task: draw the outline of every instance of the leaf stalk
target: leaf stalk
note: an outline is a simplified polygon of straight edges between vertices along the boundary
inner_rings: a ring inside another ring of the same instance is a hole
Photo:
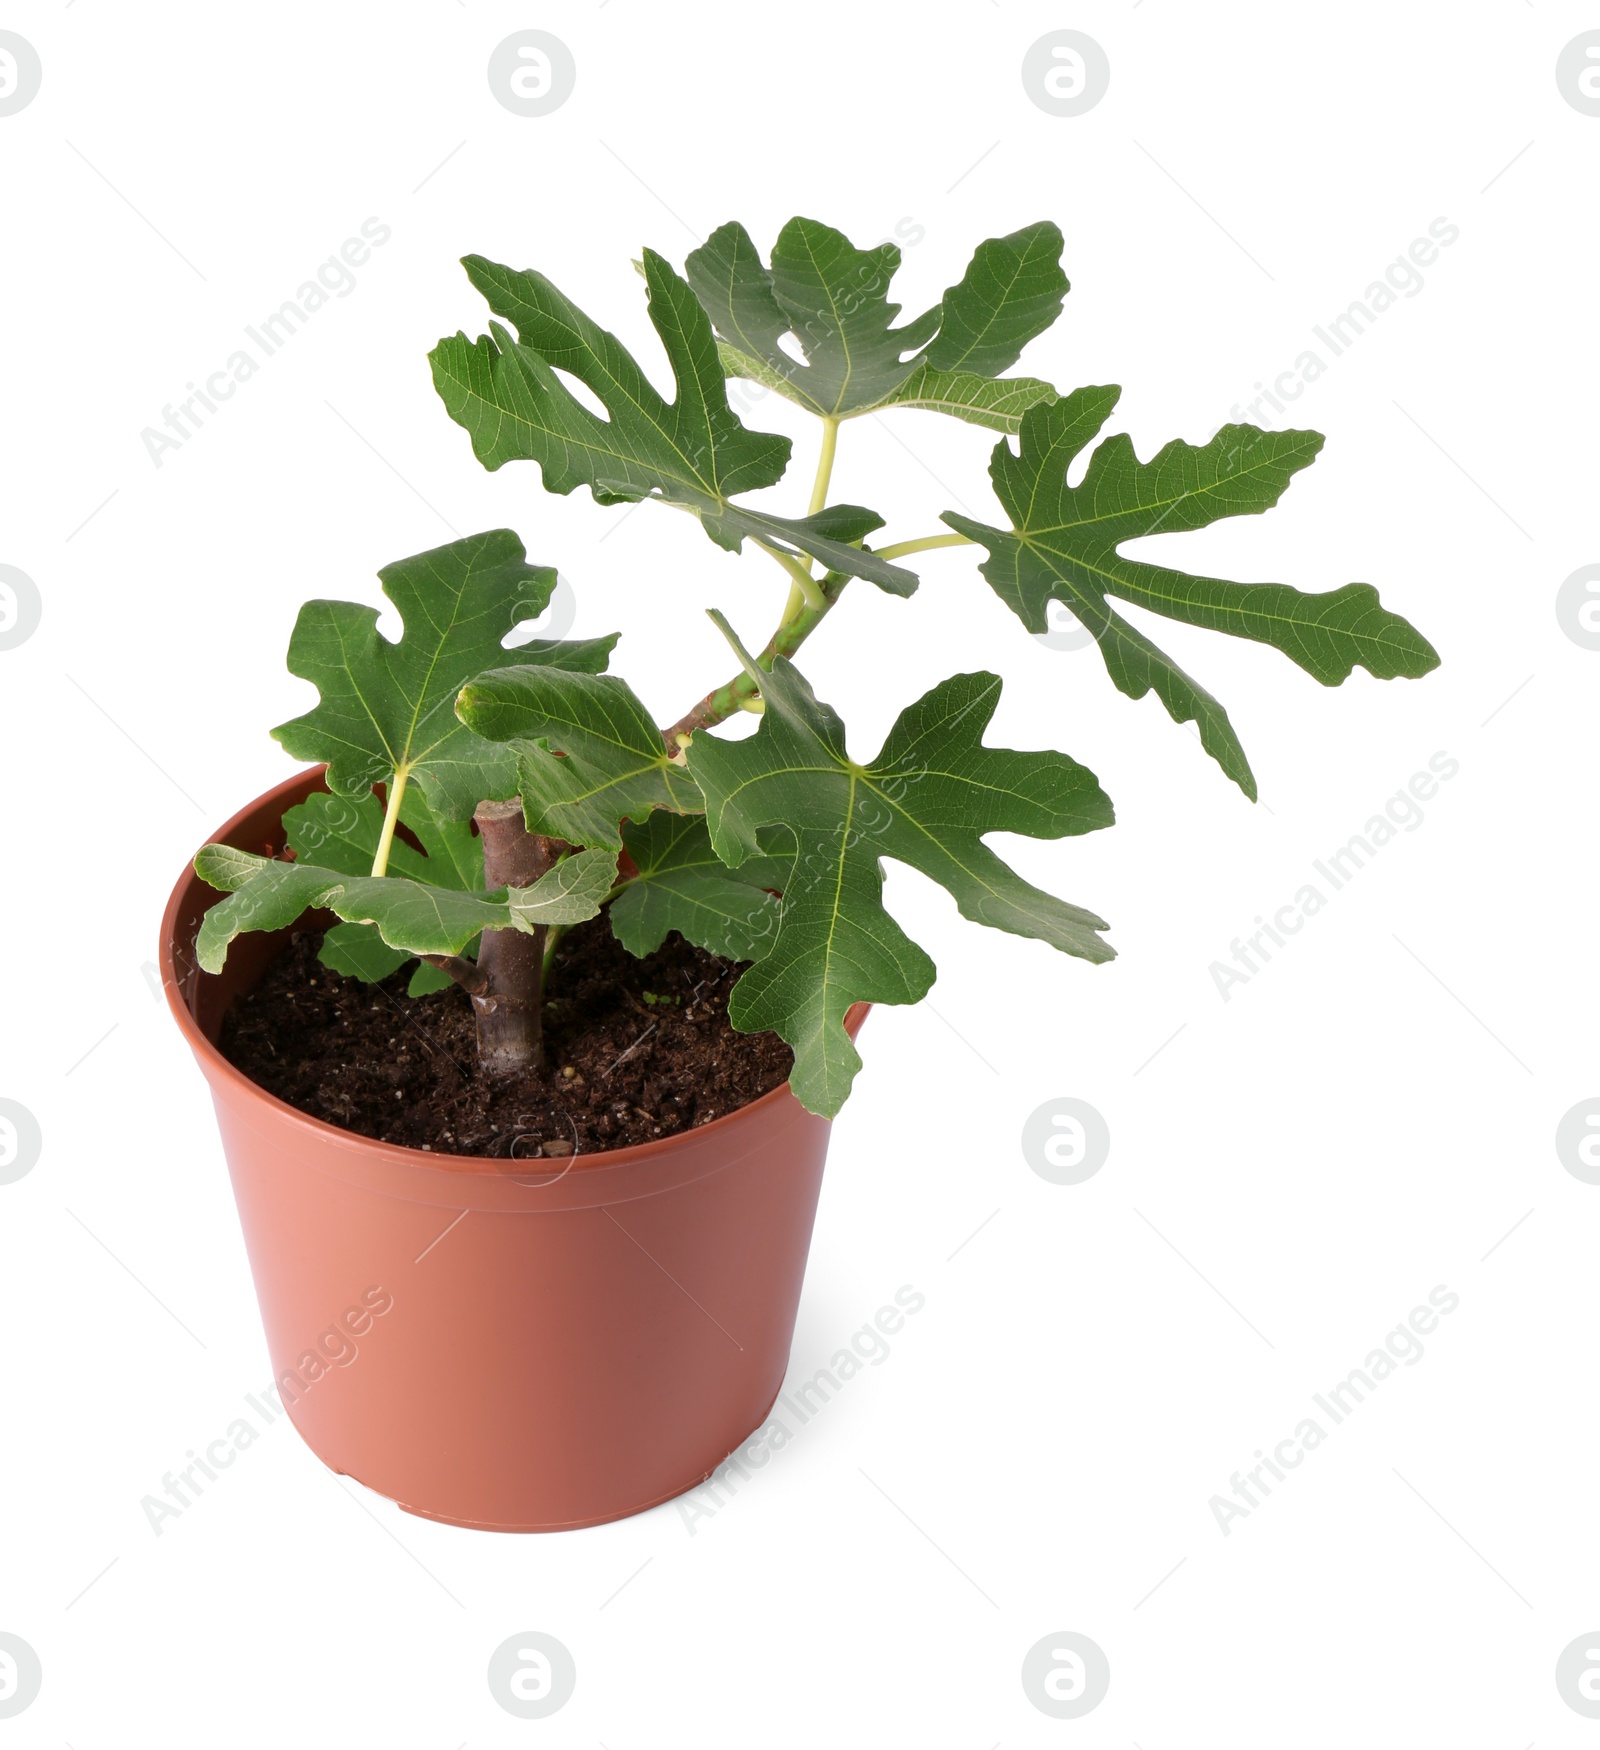
[[[385,814],[371,872],[373,877],[385,876],[409,775],[408,768],[397,767],[387,788]]]
[[[830,416],[822,416],[823,431],[818,463],[807,515],[814,515],[825,508],[836,451],[839,424],[839,420]]]
[[[957,533],[948,533],[909,540],[874,550],[879,558],[890,560],[918,552],[964,545],[976,544],[967,536]]]

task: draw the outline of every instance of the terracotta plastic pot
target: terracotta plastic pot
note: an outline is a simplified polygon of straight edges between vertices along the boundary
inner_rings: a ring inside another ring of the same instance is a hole
[[[697,1485],[765,1420],[785,1374],[830,1129],[783,1087],[690,1133],[641,1146],[558,1161],[504,1163],[373,1143],[307,1116],[269,1095],[223,1059],[215,1044],[228,1001],[257,981],[281,944],[279,935],[240,936],[220,977],[199,973],[191,951],[199,919],[218,895],[188,871],[176,886],[163,921],[160,962],[171,1008],[211,1088],[280,1398],[309,1447],[327,1464],[425,1517],[504,1532],[573,1529],[633,1514]],[[232,819],[216,838],[256,853],[282,846],[281,814],[323,784],[317,769],[283,782]]]

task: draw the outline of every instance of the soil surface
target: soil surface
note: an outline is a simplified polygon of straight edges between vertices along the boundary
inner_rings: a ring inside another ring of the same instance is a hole
[[[792,1068],[792,1052],[776,1035],[735,1033],[725,1010],[739,967],[693,947],[673,933],[655,954],[638,960],[616,943],[604,915],[563,935],[547,983],[544,1025],[546,1068],[533,1076],[495,1080],[478,1076],[472,1003],[456,986],[413,1000],[405,992],[414,963],[373,986],[337,973],[319,963],[320,931],[295,931],[256,989],[234,1000],[224,1021],[219,1048],[230,1062],[269,1093],[313,1117],[373,1139],[427,1151],[521,1160],[605,1151],[667,1137],[724,1115],[783,1083]]]

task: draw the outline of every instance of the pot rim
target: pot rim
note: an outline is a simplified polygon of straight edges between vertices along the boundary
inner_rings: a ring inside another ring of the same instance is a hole
[[[373,1162],[398,1167],[431,1169],[443,1175],[526,1181],[547,1176],[537,1172],[540,1160],[500,1161],[484,1156],[440,1153],[379,1141],[319,1120],[271,1094],[226,1059],[201,1028],[184,996],[175,958],[178,923],[194,890],[213,892],[194,871],[192,856],[172,891],[162,916],[158,963],[169,1008],[188,1045],[202,1063],[207,1082],[223,1081],[240,1097],[262,1104],[321,1142],[331,1142]],[[738,1127],[793,1096],[787,1080],[761,1096],[686,1132],[627,1147],[570,1156],[568,1164],[547,1175],[553,1181],[574,1174],[661,1162],[706,1138]],[[292,806],[291,794],[304,788],[309,779],[322,786],[326,765],[303,767],[246,804],[203,842],[228,843],[264,804]],[[843,1024],[853,1040],[872,1005],[856,1002],[847,1013]],[[214,976],[197,970],[196,977]]]

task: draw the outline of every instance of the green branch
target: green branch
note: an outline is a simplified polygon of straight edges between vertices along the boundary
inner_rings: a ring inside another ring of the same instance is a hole
[[[816,601],[801,593],[797,582],[780,624],[756,660],[759,667],[769,671],[776,656],[792,657],[835,605],[850,578],[840,572],[828,572],[821,580],[806,578]],[[708,694],[663,733],[668,748],[676,754],[697,730],[715,726],[740,709],[756,709],[759,690],[749,673],[742,672]],[[877,550],[880,557],[892,559],[914,552],[974,544],[959,533],[920,537]],[[827,464],[831,468],[832,452],[827,450]]]

